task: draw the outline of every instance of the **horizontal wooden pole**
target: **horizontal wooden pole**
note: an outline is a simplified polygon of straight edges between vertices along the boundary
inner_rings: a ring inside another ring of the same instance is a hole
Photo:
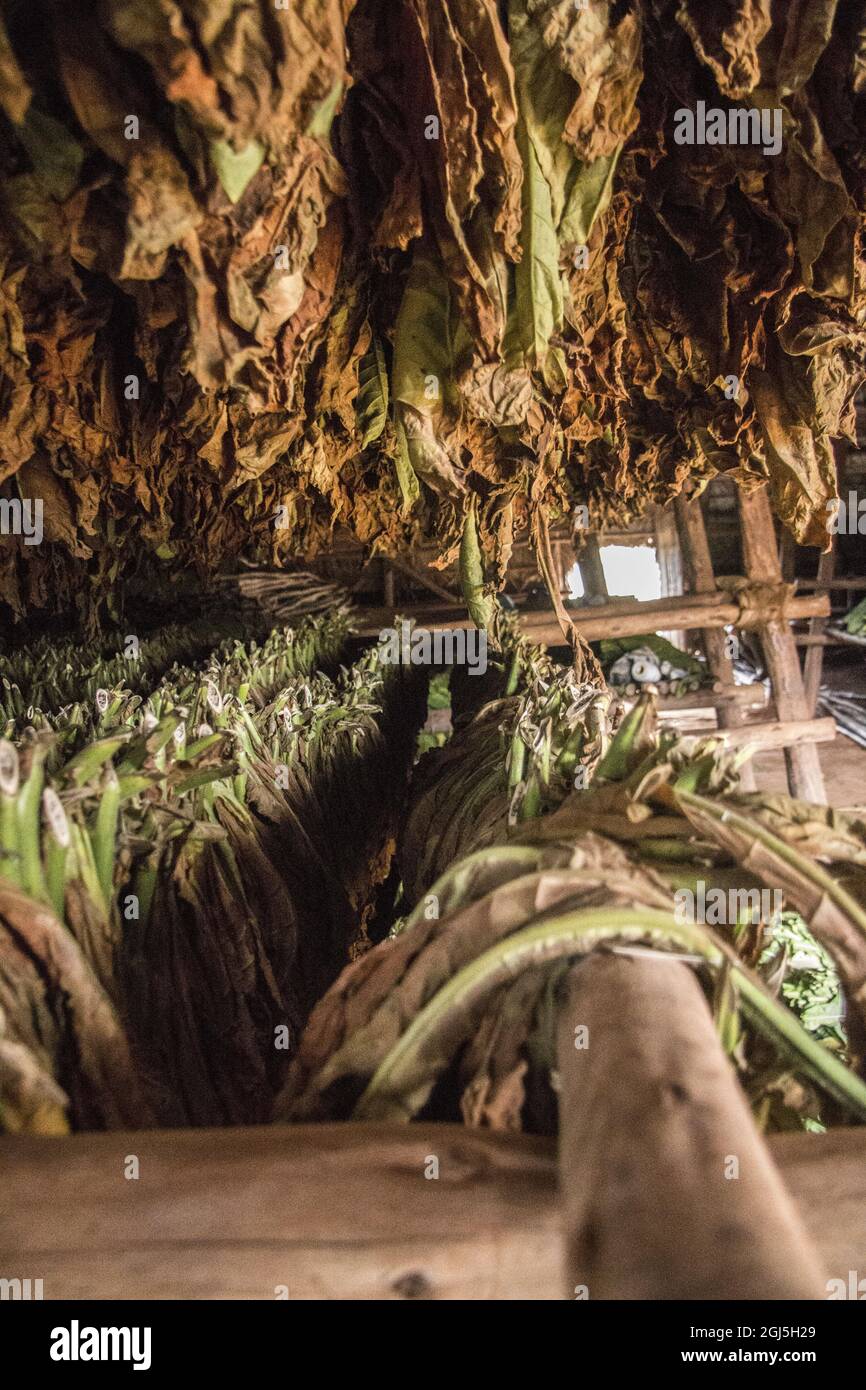
[[[283,1286],[291,1299],[530,1299],[559,1296],[561,1257],[554,1152],[549,1142],[518,1135],[489,1135],[458,1126],[337,1124],[78,1135],[56,1140],[0,1139],[0,1276],[43,1278],[45,1298],[273,1298]],[[124,1178],[131,1155],[139,1159],[139,1179]]]
[[[652,632],[678,630],[716,629],[738,624],[740,617],[740,607],[720,593],[717,601],[700,596],[683,596],[640,602],[619,604],[615,602],[568,611],[586,640],[635,636]],[[787,603],[786,618],[791,619],[828,615],[830,611],[829,600],[824,594],[808,597],[793,597]],[[521,617],[521,626],[527,636],[538,641],[554,641],[550,635],[540,636],[541,632],[553,633],[553,626],[546,614],[524,613]]]
[[[749,686],[735,686],[716,691],[709,687],[703,687],[696,691],[690,691],[680,696],[658,696],[657,707],[663,713],[675,713],[679,711],[720,708],[733,706],[741,708],[764,708],[767,703],[766,693],[760,684]],[[630,705],[638,697],[629,695],[623,697],[625,705]]]
[[[277,1286],[286,1286],[292,1299],[561,1299],[562,1243],[554,1142],[466,1129],[457,1125],[372,1126],[348,1124],[90,1134],[55,1139],[5,1138],[0,1141],[0,1278],[43,1278],[45,1299],[274,1298]],[[866,1127],[774,1136],[768,1144],[831,1275],[847,1279],[849,1269],[866,1270]],[[423,1177],[430,1155],[439,1157],[439,1179]],[[139,1158],[139,1179],[123,1177],[130,1155]]]
[[[824,591],[841,590],[866,591],[866,577],[848,577],[846,578],[832,578],[828,580],[808,579],[797,579],[794,584],[797,590],[809,591],[813,590]]]
[[[741,726],[737,728],[714,731],[711,737],[718,737],[724,741],[726,747],[739,747],[751,745],[758,751],[789,748],[806,744],[829,742],[836,738],[835,720],[831,717],[814,719],[764,722]]]
[[[89,1135],[60,1140],[2,1140],[4,1183],[0,1213],[0,1270],[34,1266],[50,1272],[45,1297],[262,1297],[292,1264],[291,1297],[560,1297],[560,1243],[552,1143],[478,1133],[455,1126],[370,1127],[354,1125]],[[795,1194],[808,1193],[806,1218],[826,1255],[831,1273],[862,1265],[866,1256],[866,1130],[845,1129],[822,1136],[788,1135],[770,1141]],[[499,1251],[490,1229],[507,1228],[506,1266],[515,1248],[527,1270],[512,1293],[482,1258],[495,1265]],[[416,1169],[432,1153],[448,1159],[444,1176],[419,1190]],[[118,1179],[127,1155],[143,1160],[139,1182]],[[450,1267],[452,1253],[466,1264],[462,1273]],[[441,1206],[419,1195],[435,1189]],[[398,1199],[383,1221],[387,1197]]]
[[[686,595],[646,601],[619,600],[567,610],[586,640],[632,636],[660,631],[714,629],[736,624],[740,617],[740,606],[723,593]],[[393,624],[396,616],[414,619],[418,625],[430,630],[461,629],[473,626],[465,610],[443,606],[406,606],[397,614],[385,608],[360,610],[355,620],[358,635],[372,637]],[[558,645],[565,641],[552,610],[520,610],[519,617],[522,632],[534,642]],[[816,595],[790,598],[786,612],[788,619],[828,616],[830,609],[828,596]]]

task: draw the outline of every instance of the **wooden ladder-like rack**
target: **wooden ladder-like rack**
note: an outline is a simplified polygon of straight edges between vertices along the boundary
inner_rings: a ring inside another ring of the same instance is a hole
[[[311,1124],[0,1139],[0,1270],[6,1278],[42,1279],[45,1298],[466,1299],[823,1299],[833,1278],[847,1288],[849,1271],[866,1269],[866,1128],[761,1137],[719,1039],[704,994],[689,966],[668,956],[595,954],[569,972],[558,1018],[559,1141],[438,1124]],[[138,1159],[138,1178],[126,1180],[131,1155]]]

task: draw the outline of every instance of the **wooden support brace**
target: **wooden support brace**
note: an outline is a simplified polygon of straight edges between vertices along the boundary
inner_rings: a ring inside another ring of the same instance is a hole
[[[597,534],[593,532],[585,532],[580,543],[580,532],[577,539],[576,557],[583,583],[585,598],[608,597],[608,592],[600,552]]]
[[[727,747],[744,747],[751,746],[754,752],[793,747],[811,743],[830,742],[836,738],[836,725],[832,716],[819,719],[810,719],[799,721],[778,721],[750,724],[734,729],[718,730],[719,734]]]
[[[779,721],[808,719],[811,713],[805,690],[794,636],[787,622],[774,620],[761,629],[760,638]],[[772,514],[766,487],[747,495],[741,492],[739,501],[742,524],[742,542],[745,567],[750,578],[761,583],[779,583],[780,573]],[[789,787],[792,796],[819,804],[826,804],[826,794],[817,748],[808,742],[786,749],[785,756]]]
[[[815,1299],[826,1296],[822,1265],[757,1130],[732,1069],[723,1052],[699,983],[687,965],[657,957],[596,954],[570,971],[558,1023],[560,1181],[566,1241],[566,1296],[595,1299]]]
[[[804,668],[804,684],[806,701],[810,714],[814,715],[817,704],[823,666],[823,643],[810,643],[805,657]],[[819,554],[817,577],[819,585],[826,583],[831,579],[835,568],[835,552],[833,547],[828,551]],[[809,620],[808,636],[814,637],[823,635],[827,620],[822,617],[815,617]]]
[[[458,605],[460,601],[459,596],[440,584],[426,572],[401,556],[389,555],[386,560],[387,565],[401,572],[418,585],[426,589],[449,604]]]
[[[669,695],[661,695],[657,697],[657,706],[660,712],[672,714],[696,710],[718,710],[734,704],[745,710],[751,708],[763,708],[767,702],[763,685],[756,684],[749,686],[735,686],[718,691],[708,687],[703,687],[696,691],[689,691],[679,696]],[[623,697],[626,705],[630,705],[637,696],[628,695]]]
[[[741,616],[740,606],[731,595],[719,592],[659,600],[611,602],[567,611],[586,640],[637,635],[671,629],[721,628],[737,622]],[[402,605],[401,614],[431,631],[472,627],[473,623],[460,608],[444,605]],[[552,609],[520,611],[519,619],[522,630],[533,641],[560,645],[564,639]],[[790,619],[830,613],[829,602],[826,595],[792,597],[786,610]],[[368,608],[359,612],[356,629],[361,636],[374,636],[393,619],[393,608]]]
[[[699,501],[690,501],[681,495],[675,501],[675,512],[680,535],[680,543],[692,592],[706,591],[716,585],[705,527]],[[722,682],[723,688],[734,689],[733,662],[726,648],[725,635],[721,629],[707,628],[701,631],[708,665],[712,675]],[[719,706],[717,710],[717,722],[720,729],[737,728],[744,722],[745,712],[733,702],[729,707]],[[741,770],[741,784],[744,791],[755,791],[756,785],[753,770],[749,762]]]
[[[797,591],[850,591],[855,592],[866,591],[866,577],[847,577],[841,578],[833,577],[831,573],[822,577],[820,573],[820,559],[819,561],[819,575],[814,579],[805,578],[796,580],[795,585]]]
[[[742,609],[732,596],[720,592],[637,602],[625,601],[569,610],[570,616],[584,637],[591,641],[677,629],[690,630],[719,630],[729,625],[741,623]],[[526,635],[537,641],[555,642],[554,627],[550,613],[525,610],[520,616],[521,626]],[[790,598],[786,610],[788,619],[830,614],[829,602],[826,596],[815,595]]]

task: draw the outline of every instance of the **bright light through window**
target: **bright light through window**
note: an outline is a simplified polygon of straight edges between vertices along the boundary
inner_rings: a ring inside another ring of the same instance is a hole
[[[610,545],[601,547],[600,554],[608,592],[611,597],[632,596],[640,600],[656,599],[661,597],[661,576],[654,550],[651,546],[630,546]],[[579,568],[576,563],[565,577],[570,597],[576,599],[583,596],[584,588]]]
[[[569,598],[574,599],[582,597],[584,592],[584,588],[582,578],[578,564],[576,561],[573,567],[566,573],[565,580]]]

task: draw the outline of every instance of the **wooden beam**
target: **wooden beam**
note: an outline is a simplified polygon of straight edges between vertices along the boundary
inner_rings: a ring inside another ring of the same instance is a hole
[[[814,579],[799,579],[795,581],[795,586],[798,591],[866,591],[866,577],[824,578],[818,577]]]
[[[770,678],[778,718],[782,721],[808,719],[812,712],[807,700],[794,637],[787,622],[774,620],[761,629],[760,638],[765,661]],[[761,583],[780,583],[780,572],[773,519],[766,487],[750,494],[740,493],[739,502],[742,525],[742,542],[745,567],[750,578]],[[826,804],[826,794],[817,748],[809,744],[801,744],[785,750],[789,790],[794,797],[821,804]]]
[[[386,609],[393,612],[395,607],[395,600],[396,588],[394,571],[387,559],[383,559],[383,602]]]
[[[45,1298],[273,1298],[276,1287],[285,1284],[292,1299],[375,1298],[558,1299],[562,1297],[562,1242],[554,1141],[465,1129],[458,1125],[375,1126],[344,1124],[74,1135],[67,1138],[0,1138],[0,1275],[45,1279]],[[847,1127],[820,1134],[798,1132],[770,1137],[769,1148],[832,1277],[847,1279],[849,1269],[866,1270],[866,1127]],[[134,1153],[140,1161],[138,1180],[123,1177],[126,1158]],[[439,1157],[439,1179],[422,1178],[429,1156]]]
[[[416,584],[426,589],[444,601],[452,605],[459,605],[460,601],[459,596],[440,584],[426,573],[408,561],[399,556],[389,555],[385,558],[387,565],[403,573]]]
[[[670,508],[655,507],[653,511],[656,557],[661,579],[660,593],[662,597],[682,595],[686,587],[684,583],[684,557],[675,514]],[[687,633],[679,629],[660,634],[673,644],[684,649],[687,641]]]
[[[335,1124],[80,1135],[54,1143],[43,1139],[1,1140],[0,1275],[43,1278],[45,1298],[274,1298],[280,1285],[291,1299],[532,1299],[559,1295],[561,1254],[555,1166],[550,1143],[524,1136],[481,1134],[460,1126]],[[139,1158],[139,1179],[125,1179],[126,1156]]]
[[[787,528],[782,528],[779,545],[779,559],[780,573],[784,582],[788,583],[793,582],[795,577],[796,543]]]
[[[740,607],[729,595],[719,592],[648,601],[616,600],[581,608],[569,608],[568,612],[588,640],[636,635],[674,628],[692,629],[719,628],[736,623],[740,614]],[[464,608],[443,604],[401,606],[400,615],[409,618],[431,631],[474,627]],[[564,639],[552,609],[518,611],[523,632],[534,641],[560,645]],[[373,636],[394,622],[394,610],[383,607],[358,609],[354,619],[355,629],[359,636]],[[829,600],[823,595],[793,597],[788,604],[788,617],[799,618],[830,614]]]
[[[826,1277],[819,1256],[755,1126],[733,1070],[723,1052],[700,985],[687,965],[648,955],[596,954],[570,971],[558,1023],[561,1194],[566,1242],[566,1295],[603,1299],[816,1299],[824,1296]]]
[[[638,602],[626,601],[569,609],[569,614],[587,640],[632,636],[672,629],[694,630],[720,629],[740,622],[740,606],[728,595],[721,592],[713,595],[697,595]],[[526,635],[537,641],[557,642],[550,634],[554,626],[548,613],[524,611],[520,616],[521,626]],[[787,610],[789,619],[829,613],[829,603],[825,596],[791,598]]]
[[[583,533],[582,541],[576,550],[576,557],[580,572],[586,598],[609,597],[600,552],[597,533],[591,532]],[[577,538],[579,542],[580,532]]]
[[[758,684],[750,686],[733,686],[717,691],[707,687],[678,696],[659,696],[657,702],[658,709],[663,712],[690,711],[704,709],[724,710],[728,711],[732,705],[744,711],[756,708],[764,708],[766,704],[766,694],[762,685]],[[634,697],[626,697],[626,704],[630,703]]]
[[[796,721],[777,721],[747,724],[735,729],[718,730],[718,736],[722,738],[727,747],[743,747],[751,745],[756,752],[799,746],[803,744],[829,742],[836,738],[835,720],[831,717]]]
[[[771,1153],[797,1205],[809,1234],[820,1250],[823,1263],[830,1277],[843,1280],[847,1289],[850,1269],[858,1270],[861,1278],[866,1276],[866,1126],[831,1129],[819,1137],[793,1132],[772,1136],[769,1142]],[[819,1138],[817,1146],[808,1142],[808,1138]],[[851,1258],[859,1251],[859,1259]]]

